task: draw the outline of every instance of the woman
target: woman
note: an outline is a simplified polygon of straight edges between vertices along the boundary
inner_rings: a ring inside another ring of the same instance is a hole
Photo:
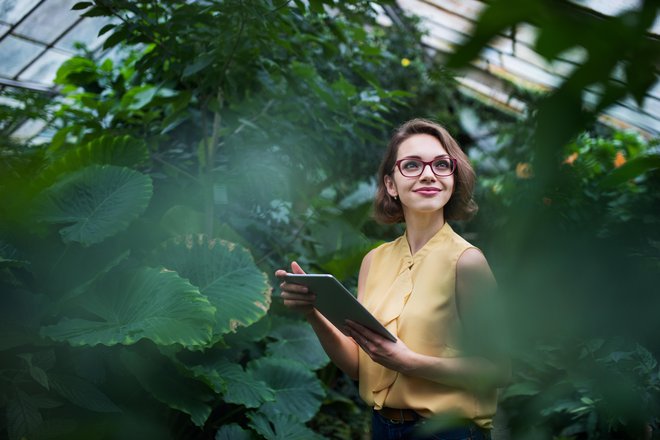
[[[485,304],[495,288],[495,282],[488,264],[482,253],[454,232],[446,221],[467,219],[477,211],[473,200],[474,172],[465,154],[444,128],[430,121],[415,119],[404,124],[393,135],[381,164],[375,206],[376,219],[386,223],[406,222],[406,231],[404,235],[369,252],[363,259],[358,280],[358,299],[398,340],[393,342],[350,320],[343,332],[336,328],[313,307],[314,295],[302,286],[283,282],[281,286],[284,303],[287,307],[301,311],[312,326],[327,354],[340,369],[359,382],[360,396],[373,408],[372,439],[417,438],[448,439],[488,439],[496,404],[496,388],[508,380],[509,367],[486,342],[492,335],[492,328],[481,329],[483,314],[476,313],[479,304]],[[450,418],[457,423],[450,428],[444,427],[427,437],[419,436],[416,429],[431,417]],[[291,266],[292,273],[305,273],[294,261]],[[275,276],[283,277],[287,272],[278,269]]]

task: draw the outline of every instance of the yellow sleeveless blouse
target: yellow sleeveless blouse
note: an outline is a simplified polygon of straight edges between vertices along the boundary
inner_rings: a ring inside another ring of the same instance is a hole
[[[394,241],[379,246],[373,253],[364,291],[362,295],[362,303],[389,331],[415,352],[436,357],[458,357],[462,355],[459,345],[461,328],[455,297],[456,271],[457,262],[462,253],[473,246],[453,231],[447,222],[437,234],[413,256],[405,234]],[[483,428],[491,428],[496,406],[496,390],[480,393],[398,373],[372,361],[363,351],[359,349],[359,389],[362,399],[377,410],[383,407],[413,409],[426,418],[440,413],[470,419]]]

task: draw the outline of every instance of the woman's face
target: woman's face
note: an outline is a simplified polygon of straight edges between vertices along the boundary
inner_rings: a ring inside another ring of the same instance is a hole
[[[385,185],[389,195],[393,197],[398,196],[403,208],[404,214],[408,219],[410,214],[421,213],[429,214],[436,212],[441,212],[450,199],[454,188],[454,175],[440,177],[435,175],[429,166],[424,166],[422,174],[416,177],[404,177],[396,166],[393,172],[385,177]],[[418,134],[410,137],[399,145],[397,157],[397,161],[406,158],[414,158],[426,162],[432,161],[439,156],[449,156],[447,152],[437,138],[430,135],[424,134]]]

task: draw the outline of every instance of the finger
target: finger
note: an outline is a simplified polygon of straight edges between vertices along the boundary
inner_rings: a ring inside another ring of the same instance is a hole
[[[370,356],[371,356],[371,350],[370,343],[366,338],[362,337],[358,337],[359,341],[358,344],[362,349],[362,350]]]
[[[348,335],[354,339],[355,341],[359,343],[359,341],[363,338],[359,331],[352,325],[352,321],[346,320],[345,323],[345,328],[347,329]]]
[[[347,326],[351,329],[351,331],[358,335],[362,336],[366,336],[365,327],[362,326],[354,321],[350,320],[346,320],[345,322]]]
[[[283,282],[279,285],[282,291],[294,292],[298,293],[309,294],[309,289],[305,286],[299,284]]]
[[[310,303],[306,301],[295,300],[289,299],[285,299],[283,302],[284,305],[288,307],[295,308],[308,309],[312,307],[314,306]]]
[[[298,293],[287,291],[283,291],[280,296],[286,300],[292,300],[303,301],[308,303],[313,304],[316,298],[313,294]]]
[[[279,278],[283,278],[287,273],[286,271],[282,269],[279,269],[275,271],[275,276]]]
[[[366,338],[367,340],[374,341],[381,339],[385,339],[382,336],[374,332],[368,328],[356,322],[347,319],[347,324],[356,330],[360,334]]]
[[[349,328],[348,330],[350,338],[351,336],[355,342],[366,352],[368,352],[368,344],[369,342],[367,338],[363,335]]]
[[[305,273],[298,263],[294,261],[291,264],[292,273],[297,274],[305,274]]]

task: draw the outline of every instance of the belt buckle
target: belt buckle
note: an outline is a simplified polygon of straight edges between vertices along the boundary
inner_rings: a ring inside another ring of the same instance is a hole
[[[402,409],[397,410],[399,411],[400,419],[394,419],[388,418],[389,422],[393,424],[403,424],[407,422],[406,418],[404,414],[404,410]]]

